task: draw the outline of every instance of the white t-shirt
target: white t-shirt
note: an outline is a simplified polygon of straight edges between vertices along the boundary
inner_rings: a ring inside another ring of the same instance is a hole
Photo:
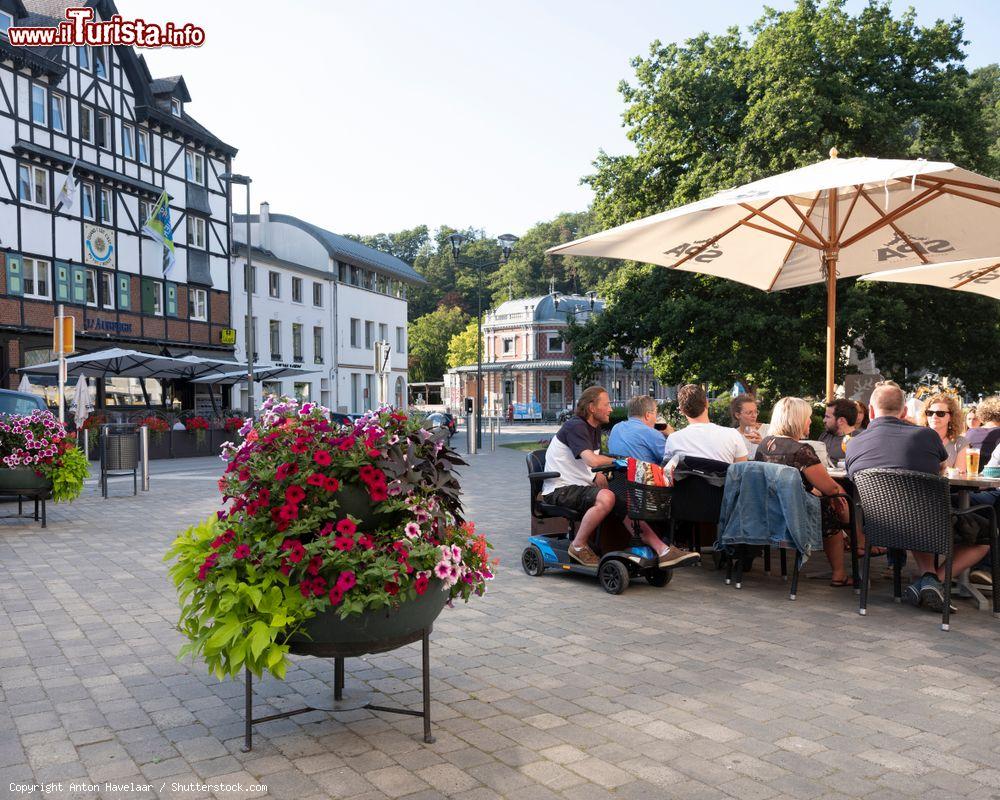
[[[747,441],[739,430],[710,423],[695,423],[668,435],[666,447],[666,459],[669,460],[675,454],[687,455],[729,463],[733,463],[739,458],[748,456]]]
[[[559,472],[561,477],[545,479],[541,494],[546,495],[564,486],[579,485],[588,486],[593,484],[595,476],[581,456],[582,451],[589,451],[599,454],[601,445],[601,431],[597,428],[593,428],[579,416],[574,415],[568,419],[552,439],[546,451],[545,472]]]

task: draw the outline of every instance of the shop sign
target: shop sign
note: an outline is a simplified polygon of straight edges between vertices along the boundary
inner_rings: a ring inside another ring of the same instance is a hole
[[[118,333],[131,333],[133,327],[132,323],[128,323],[89,317],[85,319],[85,329],[99,332]]]
[[[231,328],[223,328],[220,332],[220,342],[225,345],[235,345],[236,341],[236,330]]]
[[[84,224],[84,262],[91,265],[111,268],[115,267],[114,233],[109,229],[101,226],[90,224]]]

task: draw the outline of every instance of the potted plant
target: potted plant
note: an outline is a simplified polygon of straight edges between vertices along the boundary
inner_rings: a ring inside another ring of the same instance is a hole
[[[80,495],[90,468],[83,454],[76,446],[75,437],[67,432],[65,426],[49,411],[36,410],[29,415],[0,415],[0,459],[5,467],[0,470],[0,490],[18,494],[18,489],[27,492],[45,491],[55,502],[71,501]]]
[[[230,434],[237,434],[245,423],[245,418],[238,416],[227,416],[223,422],[223,429]]]
[[[186,431],[190,432],[194,432],[197,446],[199,449],[203,447],[210,426],[208,421],[205,417],[196,415],[183,420]]]
[[[371,645],[399,634],[401,628],[427,627],[449,600],[483,594],[494,573],[487,542],[463,516],[454,466],[464,463],[435,433],[391,407],[368,413],[351,428],[330,423],[326,408],[272,396],[264,402],[259,421],[247,420],[239,431],[244,438],[240,444],[226,443],[222,456],[228,463],[219,485],[226,506],[214,516],[180,533],[166,556],[182,604],[179,628],[189,640],[180,653],[200,656],[218,677],[237,676],[245,667],[258,676],[265,670],[282,679],[290,648],[297,641]]]

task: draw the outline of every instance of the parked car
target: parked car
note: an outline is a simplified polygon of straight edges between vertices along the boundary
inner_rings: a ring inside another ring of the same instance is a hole
[[[0,389],[0,414],[27,415],[36,410],[46,410],[47,406],[42,398],[38,395],[10,390]]]
[[[330,418],[333,423],[339,425],[354,426],[354,418],[350,415],[342,412],[330,411]]]

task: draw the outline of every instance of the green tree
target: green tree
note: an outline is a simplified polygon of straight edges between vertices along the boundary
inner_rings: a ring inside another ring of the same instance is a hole
[[[478,324],[476,319],[471,319],[463,330],[451,337],[448,348],[447,363],[449,368],[453,368],[476,363],[477,359]],[[483,350],[480,346],[480,355]]]
[[[410,322],[408,326],[409,350],[409,374],[411,382],[420,382],[441,380],[447,365],[448,350],[452,337],[461,332],[468,324],[468,317],[460,308],[443,306]]]
[[[682,44],[652,44],[647,58],[634,58],[635,82],[619,86],[626,105],[623,120],[636,151],[628,156],[597,155],[594,174],[584,179],[595,191],[594,217],[603,226],[618,224],[700,198],[712,192],[820,160],[836,145],[843,156],[922,157],[952,161],[989,174],[997,173],[998,73],[994,67],[978,71],[973,80],[963,66],[963,25],[959,19],[919,27],[912,9],[894,17],[889,3],[872,1],[856,15],[846,13],[844,0],[800,0],[791,11],[767,10],[745,39],[736,27],[719,36],[700,35]],[[626,358],[641,346],[648,347],[659,378],[672,382],[699,378],[724,387],[737,375],[778,392],[814,393],[821,387],[825,302],[822,284],[771,294],[708,277],[628,264],[605,280],[601,292],[611,301],[607,312],[588,328],[571,331],[578,377],[585,375],[594,359],[611,349]],[[996,302],[944,290],[890,285],[868,285],[842,282],[838,331],[843,345],[862,335],[889,373],[900,378],[905,368],[934,367],[966,381],[970,388],[991,388],[1000,383],[1000,365],[982,356],[1000,345],[1000,316]]]

